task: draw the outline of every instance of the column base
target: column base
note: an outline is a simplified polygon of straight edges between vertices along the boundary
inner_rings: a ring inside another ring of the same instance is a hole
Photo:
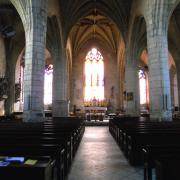
[[[172,121],[172,111],[153,111],[155,112],[150,112],[150,116],[151,120],[166,121]]]
[[[55,117],[67,117],[69,113],[69,101],[65,100],[57,100],[53,102],[52,111],[52,116]]]
[[[139,107],[136,106],[135,102],[130,102],[126,103],[126,109],[125,107],[126,113],[127,115],[134,116],[140,116],[140,111]]]
[[[44,112],[40,111],[28,110],[30,111],[24,111],[23,114],[23,122],[41,122],[45,120],[45,117]]]

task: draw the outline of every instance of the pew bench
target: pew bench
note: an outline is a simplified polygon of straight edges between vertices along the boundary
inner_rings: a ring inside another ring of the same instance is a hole
[[[5,156],[28,157],[49,157],[53,160],[55,161],[55,165],[53,168],[54,172],[56,172],[56,176],[58,180],[63,180],[65,179],[64,164],[64,149],[62,146],[58,145],[52,145],[46,144],[41,145],[25,144],[11,144],[11,145],[3,143],[5,144],[2,144],[1,142],[0,149],[0,154],[1,156]]]
[[[155,160],[155,166],[156,180],[179,180],[180,178],[180,155],[166,155],[162,156],[162,154],[160,157]]]
[[[139,133],[128,136],[127,144],[124,144],[127,146],[123,149],[125,149],[125,154],[129,161],[131,165],[142,165],[143,163],[143,155],[142,150],[146,145],[150,145],[167,144],[175,144],[179,143],[176,140],[180,138],[180,134],[179,130],[177,131],[171,131],[166,130],[166,131],[153,132],[147,133],[149,132],[143,133]]]
[[[21,180],[53,180],[54,176],[53,173],[53,169],[55,162],[51,159],[47,157],[26,157],[24,161],[24,162],[19,163],[21,162],[3,161],[4,162],[0,164],[0,179],[5,180],[10,180],[14,179]],[[32,163],[32,159],[36,161],[38,161],[34,163]],[[29,164],[28,162],[29,160]],[[31,160],[31,164],[30,162]]]
[[[162,164],[165,159],[169,157],[178,158],[180,157],[180,145],[178,144],[162,144],[160,145],[148,145],[142,149],[143,153],[144,163],[144,180],[152,180],[152,169],[155,168],[155,161],[156,162],[158,162]],[[172,168],[174,167],[172,163]],[[158,165],[157,163],[156,164]]]

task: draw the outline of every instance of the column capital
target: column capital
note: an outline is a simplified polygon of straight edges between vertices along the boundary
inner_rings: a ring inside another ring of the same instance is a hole
[[[148,0],[148,10],[146,15],[147,25],[147,32],[149,36],[153,36],[160,35],[164,34],[167,35],[169,21],[169,17],[171,13],[173,7],[175,3],[174,0],[168,1],[170,0],[165,0],[161,1],[157,0]]]

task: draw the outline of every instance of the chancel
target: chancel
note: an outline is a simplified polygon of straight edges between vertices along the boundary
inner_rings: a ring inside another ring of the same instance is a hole
[[[180,0],[75,0],[0,0],[0,179],[5,180],[15,179],[22,180],[71,180],[75,179],[90,180],[98,179],[107,180],[111,179],[134,180],[163,180],[180,180],[179,164],[180,144],[178,140],[180,136],[180,68],[179,64],[180,54]]]

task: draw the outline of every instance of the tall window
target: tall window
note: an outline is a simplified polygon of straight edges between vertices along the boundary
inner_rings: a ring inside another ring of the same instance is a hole
[[[50,65],[46,65],[45,68],[44,83],[44,104],[47,105],[48,105],[52,104],[52,89],[53,73],[53,66],[51,63]]]
[[[44,80],[44,103],[45,105],[49,105],[52,104],[52,89],[53,73],[53,66],[51,63],[50,65],[46,65],[45,67]],[[24,79],[24,61],[21,62],[20,71],[20,85],[21,85],[20,102],[23,102],[24,100],[24,93],[23,95],[24,91],[23,87]]]
[[[143,70],[139,70],[139,82],[140,96],[140,104],[143,105],[147,105],[149,100],[148,99],[148,81],[146,72]]]
[[[104,99],[104,65],[103,58],[100,52],[95,48],[94,48],[90,51],[89,51],[85,59],[85,94],[84,98],[85,102],[90,102],[94,100],[99,101],[103,101]]]
[[[24,101],[24,91],[23,87],[24,79],[24,65],[25,67],[24,60],[24,55],[21,61],[20,70],[20,85],[21,89],[20,96],[20,102],[23,103]]]

